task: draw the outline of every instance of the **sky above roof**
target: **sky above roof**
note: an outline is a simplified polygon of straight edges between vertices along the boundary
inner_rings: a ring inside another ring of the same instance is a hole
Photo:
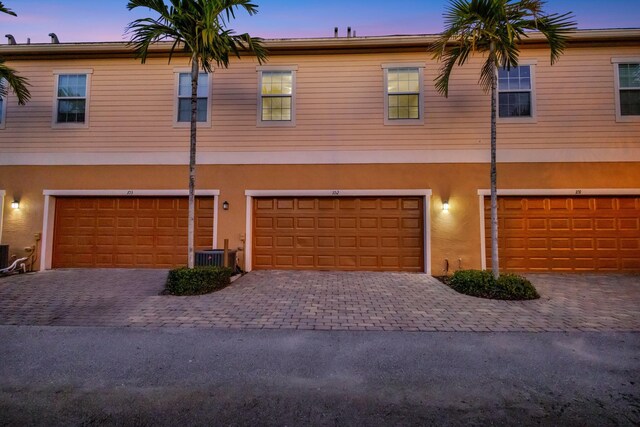
[[[259,13],[251,17],[241,13],[230,26],[238,32],[248,32],[253,36],[269,38],[333,37],[333,27],[339,27],[341,36],[345,36],[348,25],[357,32],[357,36],[367,36],[401,34],[432,34],[442,30],[442,14],[449,0],[408,0],[393,2],[384,0],[254,0],[259,6]],[[124,34],[126,25],[134,19],[152,15],[141,9],[133,12],[126,11],[127,0],[3,0],[4,4],[18,14],[18,18],[2,14],[0,18],[0,36],[13,33],[18,43],[25,43],[28,37],[32,43],[49,42],[49,32],[56,32],[61,42],[120,41],[129,39]],[[546,8],[549,12],[574,12],[580,29],[607,28],[628,28],[640,26],[640,0],[548,0]]]

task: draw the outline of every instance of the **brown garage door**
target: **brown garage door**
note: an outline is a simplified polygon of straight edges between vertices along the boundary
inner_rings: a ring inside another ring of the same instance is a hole
[[[499,255],[502,269],[507,271],[534,272],[583,272],[595,271],[640,272],[640,198],[634,197],[499,197]],[[485,222],[487,265],[491,266],[490,227],[490,198],[485,198]]]
[[[329,198],[280,198],[258,198],[254,200],[253,213],[253,266],[257,269],[307,269],[340,270],[405,271],[424,272],[424,250],[423,203],[421,197],[409,197],[357,198],[351,197]]]
[[[61,197],[56,199],[56,205],[52,267],[57,268],[109,268],[113,267],[126,268],[167,268],[187,264],[187,233],[188,199],[176,197],[123,197],[73,198]],[[196,248],[211,248],[213,236],[213,214],[214,202],[213,198],[196,198]]]

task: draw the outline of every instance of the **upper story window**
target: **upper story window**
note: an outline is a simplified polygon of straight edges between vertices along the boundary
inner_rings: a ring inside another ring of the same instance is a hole
[[[521,65],[507,69],[498,69],[498,116],[501,118],[525,118],[532,119],[535,115],[533,85],[533,67],[530,65]]]
[[[191,72],[178,72],[178,79],[176,123],[190,123],[191,119],[191,95],[192,91],[191,80]],[[203,122],[210,123],[209,105],[210,83],[210,78],[208,73],[200,73],[198,78],[197,101],[197,122]]]
[[[618,66],[618,80],[619,102],[619,112],[620,116],[640,116],[640,63],[619,63]]]
[[[58,75],[58,92],[57,99],[58,103],[57,114],[57,123],[84,123],[86,118],[86,107],[87,79],[86,75],[76,74],[71,74],[67,75]]]
[[[291,121],[292,115],[293,76],[291,71],[271,71],[262,73],[261,98],[262,96],[261,121]]]
[[[385,98],[384,102],[385,106],[385,124],[422,124],[424,117],[424,100],[423,77],[423,68],[422,64],[390,64],[382,66],[384,70]]]
[[[259,74],[259,100],[258,125],[277,126],[291,126],[295,125],[295,97],[296,67],[277,67],[264,66],[258,68]]]
[[[4,129],[5,128],[6,106],[6,97],[0,95],[0,129]],[[5,86],[6,82],[4,80],[0,80],[0,86]]]
[[[67,72],[56,72],[55,104],[54,125],[61,127],[86,127],[88,124],[88,118],[89,92],[91,72],[85,70],[76,72],[71,71]]]

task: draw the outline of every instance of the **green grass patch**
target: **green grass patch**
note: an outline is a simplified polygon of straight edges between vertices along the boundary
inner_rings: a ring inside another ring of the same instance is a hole
[[[513,274],[503,274],[496,280],[491,271],[471,270],[460,270],[455,272],[452,276],[445,281],[450,287],[459,292],[468,295],[483,298],[506,300],[527,300],[538,299],[540,296],[535,288],[527,278]]]
[[[164,293],[167,294],[180,296],[191,295],[200,295],[210,293],[222,289],[228,285],[233,272],[231,268],[217,267],[196,267],[192,269],[184,267],[170,270],[167,280]]]

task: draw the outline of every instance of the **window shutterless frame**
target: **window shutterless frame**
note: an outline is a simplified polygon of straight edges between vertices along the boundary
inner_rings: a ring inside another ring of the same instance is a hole
[[[65,69],[63,70],[55,70],[53,71],[55,81],[54,88],[54,96],[52,120],[52,128],[58,128],[62,129],[73,128],[89,128],[90,116],[91,80],[93,72],[93,69]],[[59,122],[58,119],[60,105],[60,101],[66,101],[69,100],[84,100],[84,121],[80,122]],[[85,80],[85,91],[84,96],[59,96],[59,90],[61,78],[63,76],[84,76]]]
[[[615,57],[611,59],[612,65],[613,63],[615,95],[615,106],[616,122],[633,122],[640,121],[640,115],[631,114],[623,115],[621,109],[621,91],[636,91],[640,92],[640,87],[629,86],[621,85],[621,80],[620,65],[640,65],[640,57]]]
[[[536,66],[537,61],[533,60],[520,60],[517,67],[528,67],[529,71],[529,79],[530,87],[527,89],[518,88],[514,89],[501,89],[500,84],[498,70],[497,73],[498,82],[496,95],[497,101],[497,110],[496,114],[498,123],[537,123],[536,92],[535,84]],[[500,117],[500,94],[514,93],[527,92],[530,94],[530,116],[514,116]]]
[[[384,72],[384,125],[423,125],[425,112],[424,91],[424,63],[391,63],[380,65]],[[417,74],[418,90],[410,84],[408,87],[401,87],[398,83],[398,88],[391,92],[389,91],[390,83],[390,75],[395,77],[399,73],[405,76],[411,76],[411,82],[415,81],[411,75]],[[405,115],[406,111],[409,111],[408,116],[415,115],[415,105],[404,105],[405,102],[411,104],[411,99],[417,95],[418,100],[417,103],[417,118],[402,118],[390,117],[390,107],[397,107],[389,104],[397,102],[402,105],[395,109],[399,116]]]
[[[296,127],[296,77],[298,66],[294,65],[274,65],[272,66],[259,66],[255,68],[258,74],[257,109],[257,126],[262,127]],[[287,90],[281,90],[279,94],[277,90],[272,91],[267,86],[274,81],[278,84],[282,84],[283,81],[289,82],[289,75],[291,87],[289,94]],[[287,111],[290,116],[285,120]]]
[[[6,120],[7,100],[7,96],[0,96],[0,130],[5,129],[6,125]],[[0,80],[0,86],[6,85],[8,83],[4,80]]]
[[[191,73],[191,69],[187,68],[177,68],[173,70],[175,75],[174,94],[173,127],[176,128],[190,127],[190,119],[185,121],[179,121],[179,111],[180,99],[188,99],[190,104],[191,92],[190,79]],[[207,108],[206,115],[206,121],[197,121],[197,127],[211,127],[212,107],[212,96],[213,74],[213,68],[209,74],[201,70],[199,76],[206,75],[207,86],[206,91],[202,91],[200,83],[198,89],[198,98],[201,99],[206,97],[206,104]],[[180,91],[180,75],[188,74],[189,78],[189,83],[188,94],[185,96],[181,96]]]

